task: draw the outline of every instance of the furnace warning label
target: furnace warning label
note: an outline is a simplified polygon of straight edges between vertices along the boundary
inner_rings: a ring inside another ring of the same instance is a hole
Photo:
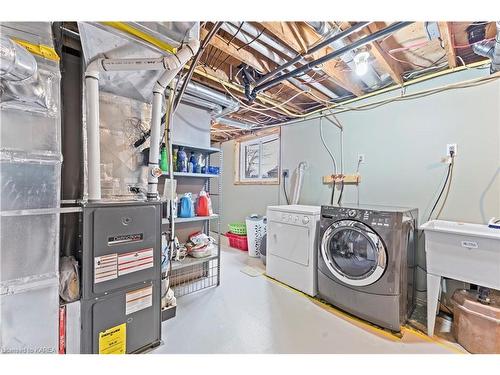
[[[138,271],[153,267],[154,263],[153,248],[149,248],[131,252],[118,255],[118,276],[126,275],[127,274]]]
[[[94,258],[94,284],[118,278],[118,255],[115,253]]]
[[[99,354],[126,354],[126,323],[122,324],[111,328],[99,333]]]
[[[148,287],[126,293],[126,315],[139,311],[152,306],[153,298],[152,300],[153,294],[153,286]]]

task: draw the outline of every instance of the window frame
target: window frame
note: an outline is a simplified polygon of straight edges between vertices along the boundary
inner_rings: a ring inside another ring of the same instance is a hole
[[[235,146],[234,185],[280,185],[281,167],[281,139],[279,129],[268,132],[257,133],[257,134],[236,139]],[[270,141],[273,141],[278,140],[278,176],[275,178],[262,178],[261,173],[261,168],[262,164],[261,160],[263,144]],[[248,178],[244,177],[245,164],[245,153],[243,152],[244,148],[253,145],[259,145],[259,178]]]

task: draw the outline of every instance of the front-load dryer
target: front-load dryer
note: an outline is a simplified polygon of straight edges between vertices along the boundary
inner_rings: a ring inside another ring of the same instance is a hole
[[[267,241],[266,274],[271,277],[307,294],[314,297],[317,293],[317,253],[319,229],[320,206],[294,205],[282,205],[280,206],[268,206],[267,211]]]
[[[320,242],[318,256],[318,297],[346,311],[373,323],[394,331],[399,331],[401,326],[412,312],[414,305],[414,272],[418,210],[405,208],[394,207],[349,205],[340,207],[330,206],[321,206]]]

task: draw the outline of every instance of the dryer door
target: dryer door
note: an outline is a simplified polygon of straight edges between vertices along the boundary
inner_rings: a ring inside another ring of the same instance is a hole
[[[338,279],[347,285],[356,286],[366,286],[374,283],[382,277],[387,265],[387,251],[381,239],[371,228],[360,222],[353,220],[340,220],[333,223],[325,232],[322,238],[321,247],[321,251],[322,257],[330,272]]]

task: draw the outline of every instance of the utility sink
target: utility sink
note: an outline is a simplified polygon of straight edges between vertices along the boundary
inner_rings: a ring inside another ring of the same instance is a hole
[[[427,268],[428,273],[465,281],[494,289],[500,289],[500,230],[491,228],[485,225],[436,220],[432,220],[424,224],[419,228],[425,231],[425,245]]]
[[[420,229],[425,231],[425,243],[427,274],[427,281],[428,335],[433,336],[435,317],[440,289],[441,276],[494,289],[500,289],[500,230],[491,228],[485,225],[437,220],[433,220],[421,225]]]

